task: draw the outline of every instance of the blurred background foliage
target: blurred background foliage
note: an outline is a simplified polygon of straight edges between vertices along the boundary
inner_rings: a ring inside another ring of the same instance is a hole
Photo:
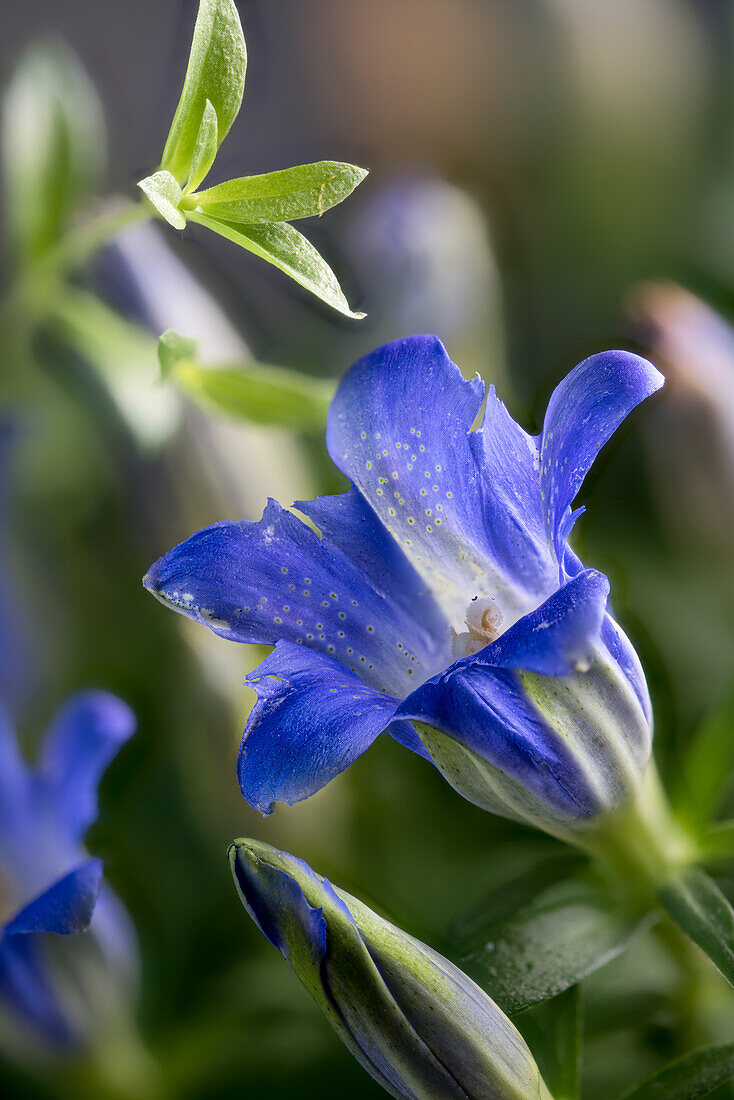
[[[374,1097],[382,1093],[343,1051],[278,956],[243,915],[224,856],[233,836],[253,834],[295,853],[421,937],[446,949],[454,919],[471,901],[496,894],[556,853],[554,841],[478,811],[457,797],[431,768],[385,739],[314,799],[264,820],[246,807],[234,778],[235,753],[251,698],[241,681],[261,656],[164,612],[139,585],[149,563],[196,528],[221,518],[258,518],[268,495],[288,502],[343,485],[326,458],[320,430],[244,423],[193,403],[159,378],[155,340],[169,327],[197,340],[202,363],[266,363],[336,381],[353,360],[385,340],[420,331],[437,332],[463,370],[497,383],[513,414],[534,432],[553,384],[584,355],[615,345],[641,349],[669,376],[667,392],[615,437],[582,493],[589,511],[576,536],[583,559],[610,574],[618,616],[641,652],[655,702],[657,755],[669,780],[701,722],[734,725],[734,339],[725,317],[734,315],[732,5],[726,0],[323,0],[238,0],[250,58],[244,109],[217,162],[223,176],[333,157],[367,166],[372,174],[352,199],[309,228],[365,322],[344,321],[248,254],[192,226],[181,237],[156,224],[131,227],[43,308],[42,324],[21,323],[12,310],[21,254],[32,259],[106,193],[128,194],[155,162],[180,86],[195,10],[194,1],[25,0],[0,11],[0,65],[6,96],[3,251],[2,406],[16,421],[3,520],[4,650],[3,693],[14,705],[28,749],[60,699],[79,686],[115,690],[134,708],[140,728],[103,781],[100,817],[87,840],[136,923],[142,951],[140,1032],[161,1066],[150,1093],[212,1098],[236,1095]],[[646,937],[586,984],[588,1093],[605,1100],[696,1042],[730,1040],[718,982],[693,966],[684,988],[663,949]],[[124,1055],[111,1049],[96,1084],[78,1066],[21,1065],[5,1050],[0,1079],[11,1096],[115,1095],[110,1072],[124,1089]],[[51,116],[19,126],[18,99],[42,90],[50,65],[65,89]],[[29,178],[48,193],[51,150],[54,201],[35,224]],[[700,1003],[695,1035],[680,1008]],[[31,301],[44,298],[41,279],[25,287]]]

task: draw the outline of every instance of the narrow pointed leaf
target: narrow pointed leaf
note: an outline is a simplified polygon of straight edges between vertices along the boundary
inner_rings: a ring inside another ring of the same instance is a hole
[[[322,432],[325,428],[327,413],[334,387],[330,383],[281,368],[256,364],[243,364],[235,368],[207,369],[185,360],[176,364],[171,373],[173,380],[197,403],[216,408],[229,415],[253,423],[286,426],[292,428]]]
[[[716,823],[706,830],[698,841],[698,845],[702,860],[706,861],[711,860],[734,860],[734,819]]]
[[[714,813],[727,788],[731,783],[734,770],[734,696],[730,696],[723,705],[717,708],[708,715],[691,741],[678,772],[678,778],[674,792],[674,804],[686,821],[693,825],[705,823]]]
[[[536,848],[537,855],[528,857],[528,865],[518,873],[501,881],[460,912],[453,922],[449,934],[448,943],[453,946],[455,951],[468,954],[483,947],[489,929],[499,925],[530,904],[541,892],[554,884],[567,879],[582,869],[586,857],[568,848],[553,848],[548,856],[548,838],[542,838]]]
[[[700,947],[730,984],[734,985],[734,911],[730,903],[713,880],[700,869],[693,868],[685,872],[660,890],[660,897],[668,913],[680,928]]]
[[[189,174],[207,100],[212,104],[218,120],[217,144],[221,145],[239,111],[244,90],[247,59],[245,41],[234,0],[201,0],[194,31],[189,61],[182,92],[162,156],[161,168],[168,169],[182,184]]]
[[[322,214],[348,197],[368,174],[365,170],[350,164],[331,161],[323,161],[256,176],[245,177],[224,182],[197,194],[196,205],[203,213],[231,222],[255,224],[293,220]]]
[[[276,223],[265,225],[236,226],[197,212],[190,212],[187,219],[202,225],[277,267],[323,301],[344,315],[357,319],[364,317],[363,313],[352,312],[332,270],[310,242],[289,223]]]
[[[144,193],[159,214],[171,225],[177,229],[184,229],[186,225],[186,219],[178,207],[182,197],[182,190],[175,178],[168,171],[160,171],[138,182],[138,186]]]
[[[563,992],[619,954],[642,923],[639,918],[614,908],[604,894],[583,879],[570,879],[550,887],[508,919],[485,929],[483,945],[461,959],[462,966],[506,1012],[515,1013]]]
[[[218,148],[218,124],[216,112],[211,102],[207,99],[193,153],[190,174],[184,194],[195,190],[204,179],[212,167]]]
[[[580,988],[577,984],[556,997],[535,1006],[523,1014],[518,1024],[536,1059],[542,1076],[555,1100],[578,1100],[580,1092],[582,1017]]]
[[[705,1048],[673,1061],[660,1071],[648,1078],[625,1095],[623,1100],[698,1100],[734,1077],[734,1042],[724,1045]]]

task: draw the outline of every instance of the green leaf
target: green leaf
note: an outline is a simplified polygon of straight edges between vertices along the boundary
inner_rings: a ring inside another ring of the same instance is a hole
[[[327,304],[347,316],[357,319],[364,317],[363,313],[352,312],[332,270],[310,242],[292,226],[286,222],[255,226],[238,226],[195,212],[191,212],[187,214],[189,221],[195,222],[239,245],[277,267]]]
[[[171,378],[197,403],[216,408],[229,415],[252,423],[285,426],[302,430],[324,431],[328,409],[334,387],[331,383],[277,367],[254,364],[244,364],[236,368],[204,368],[182,358],[171,370]]]
[[[611,960],[623,950],[642,921],[615,907],[603,893],[591,883],[581,878],[572,878],[548,888],[507,920],[484,929],[484,946],[461,959],[464,968],[506,1012],[515,1013],[562,992]]]
[[[104,166],[106,140],[102,110],[96,92],[79,60],[62,42],[54,42],[32,46],[21,58],[4,95],[2,107],[2,156],[9,237],[18,260],[35,260],[58,239],[72,212],[97,185]]]
[[[645,1080],[625,1095],[623,1100],[698,1100],[734,1077],[734,1043],[708,1047],[679,1058]]]
[[[245,41],[234,0],[201,0],[194,31],[191,50],[184,85],[162,156],[161,166],[183,183],[189,175],[207,101],[211,103],[216,114],[218,126],[217,144],[221,145],[239,111],[244,91],[247,59]]]
[[[172,330],[168,330],[160,336],[158,343],[158,356],[162,377],[167,378],[174,367],[183,360],[191,360],[195,358],[197,345],[193,339],[187,338]]]
[[[715,823],[698,838],[698,848],[701,860],[734,860],[734,819]]]
[[[192,157],[191,169],[184,194],[194,190],[204,179],[212,167],[218,148],[218,124],[216,112],[211,102],[207,99]]]
[[[245,177],[224,182],[195,195],[197,209],[210,216],[233,222],[248,224],[287,221],[321,214],[347,198],[368,174],[365,170],[349,164],[330,161],[324,161],[255,176]]]
[[[674,794],[674,805],[686,822],[695,826],[705,823],[715,811],[727,785],[731,783],[734,770],[734,694],[720,707],[709,714],[692,740],[677,772],[679,777]]]
[[[734,911],[730,903],[713,880],[700,869],[693,868],[684,872],[676,879],[665,885],[660,892],[661,899],[668,913],[679,927],[700,947],[730,984],[734,985]]]
[[[454,920],[447,938],[447,952],[471,953],[474,949],[481,949],[486,941],[488,930],[504,922],[531,903],[540,893],[552,885],[568,878],[582,869],[586,861],[584,856],[566,846],[548,856],[548,838],[544,837],[539,852],[523,870],[494,884],[488,892],[462,910]]]
[[[186,227],[186,219],[178,207],[182,197],[182,190],[175,178],[167,171],[159,171],[139,182],[138,186],[144,193],[159,214],[173,227],[180,230]]]
[[[582,1027],[581,995],[579,986],[575,985],[555,997],[535,1006],[523,1014],[518,1024],[535,1057],[546,1085],[555,1100],[578,1100],[580,1089],[580,1074]]]

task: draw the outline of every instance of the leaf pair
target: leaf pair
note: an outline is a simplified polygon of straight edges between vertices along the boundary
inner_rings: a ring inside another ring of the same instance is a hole
[[[367,171],[349,164],[327,161],[226,181],[202,191],[196,191],[211,169],[218,150],[239,111],[243,95],[247,60],[244,36],[233,0],[201,0],[184,86],[163,153],[160,169],[138,183],[161,218],[180,231],[192,220],[271,263],[323,301],[346,316],[358,318],[365,315],[352,312],[333,271],[309,241],[289,223],[293,220],[320,215],[346,198],[365,177]]]

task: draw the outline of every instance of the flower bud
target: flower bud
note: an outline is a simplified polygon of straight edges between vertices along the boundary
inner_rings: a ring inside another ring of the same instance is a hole
[[[263,933],[283,954],[354,1056],[391,1096],[413,1100],[552,1100],[529,1049],[511,1021],[475,983],[439,954],[386,921],[356,899],[314,873],[305,862],[255,840],[237,840],[230,848],[231,867],[242,902]]]

